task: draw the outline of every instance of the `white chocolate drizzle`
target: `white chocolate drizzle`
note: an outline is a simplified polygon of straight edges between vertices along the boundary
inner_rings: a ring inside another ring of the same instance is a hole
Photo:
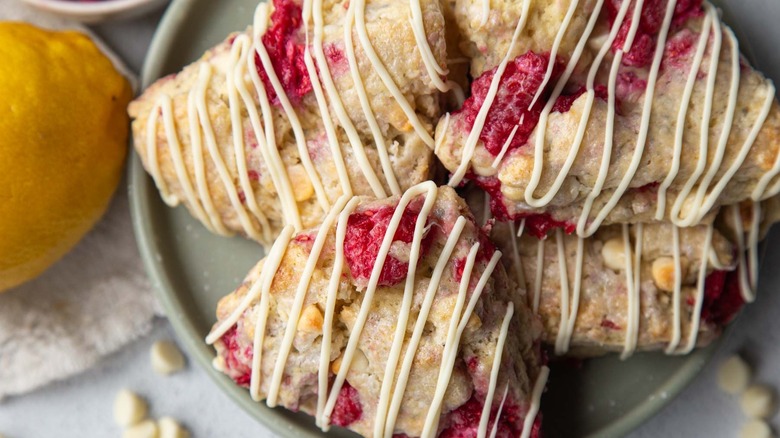
[[[643,224],[636,224],[636,235],[635,244],[636,248],[633,252],[630,245],[629,224],[622,224],[622,234],[624,246],[624,252],[627,292],[628,299],[626,336],[623,351],[621,354],[621,359],[625,359],[631,356],[636,349],[638,339],[640,312],[640,302],[641,296],[640,283],[643,233]]]
[[[681,298],[682,278],[680,240],[679,231],[679,227],[673,226],[672,229],[674,272],[674,288],[672,298],[673,313],[672,320],[673,327],[672,332],[672,337],[665,351],[666,354],[671,354],[678,348],[681,337]],[[709,252],[711,255],[714,251],[710,250]]]
[[[509,386],[506,383],[504,390],[503,396],[494,420],[493,426],[490,438],[495,438],[497,434],[498,428],[498,424],[508,393]]]
[[[546,366],[542,366],[538,377],[535,382],[532,394],[532,403],[524,420],[524,424],[521,438],[529,438],[532,431],[534,422],[539,411],[542,392],[543,392],[549,377],[550,369]]]
[[[737,247],[737,253],[738,261],[737,266],[739,278],[740,290],[744,301],[749,303],[755,301],[755,293],[757,285],[758,273],[758,248],[759,232],[762,212],[760,202],[753,202],[751,206],[750,229],[746,231],[743,217],[741,213],[739,205],[733,205],[728,207],[733,221]],[[745,234],[747,232],[748,238],[745,240]]]
[[[478,436],[483,437],[486,435],[490,415],[491,403],[494,397],[494,392],[497,384],[499,371],[501,367],[501,363],[503,356],[503,349],[507,336],[509,324],[514,313],[514,306],[510,301],[502,325],[493,359],[493,363],[490,376],[490,383],[489,390],[486,396],[486,402],[484,403],[479,425]]]
[[[187,110],[192,146],[192,172],[195,176],[197,192],[194,188],[186,167],[173,116],[173,100],[169,94],[161,93],[151,112],[146,125],[146,148],[147,166],[165,202],[173,206],[183,200],[170,192],[168,175],[163,177],[158,156],[158,118],[162,117],[164,138],[167,142],[177,181],[192,212],[210,230],[227,235],[230,231],[215,207],[214,188],[207,183],[206,174],[214,169],[244,234],[266,245],[273,243],[272,222],[257,201],[250,173],[242,112],[248,115],[250,132],[255,138],[271,183],[278,196],[282,223],[292,225],[298,232],[304,226],[299,205],[300,199],[296,199],[289,168],[279,154],[273,111],[264,85],[257,70],[262,67],[278,99],[281,111],[291,127],[300,163],[322,211],[327,212],[333,205],[309,152],[304,128],[274,69],[262,39],[268,26],[272,6],[262,1],[255,10],[251,37],[245,34],[236,36],[224,65],[227,101],[231,125],[232,153],[224,158],[217,145],[208,109],[206,93],[212,80],[208,62],[203,62],[195,89],[188,100]],[[394,172],[387,142],[372,109],[367,92],[358,68],[352,36],[353,23],[356,28],[360,46],[371,65],[406,116],[415,132],[431,147],[434,143],[432,137],[377,55],[368,36],[365,21],[365,1],[351,2],[344,24],[344,40],[350,75],[372,137],[385,181],[381,181],[371,163],[357,129],[347,113],[333,78],[323,49],[324,19],[321,0],[303,0],[302,13],[305,36],[304,59],[343,196],[353,196],[353,190],[331,111],[345,134],[359,168],[373,194],[378,197],[402,193]],[[410,2],[410,25],[414,33],[419,53],[433,85],[443,92],[452,88],[441,78],[448,72],[438,64],[426,36],[420,0]],[[210,160],[204,160],[202,146],[204,140]],[[309,41],[310,25],[314,37]],[[238,188],[245,199],[239,199]]]
[[[441,75],[445,75],[449,72],[440,66],[437,61],[427,40],[424,25],[422,14],[422,8],[419,0],[410,0],[411,17],[410,21],[418,48],[427,72],[431,81],[436,88],[443,92],[449,91],[450,86],[442,80]]]
[[[251,220],[240,200],[229,171],[219,149],[208,112],[208,107],[206,103],[206,95],[212,73],[210,64],[203,63],[201,65],[196,87],[193,90],[195,96],[194,100],[197,116],[204,135],[207,149],[232,206],[237,213],[240,222],[245,233],[256,240],[260,240],[260,236],[257,229]]]

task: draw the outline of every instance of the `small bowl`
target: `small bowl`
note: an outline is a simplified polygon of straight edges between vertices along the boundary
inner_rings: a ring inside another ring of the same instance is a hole
[[[111,20],[133,18],[152,11],[166,4],[169,0],[106,0],[84,1],[54,0],[22,0],[41,10],[66,18],[86,23],[96,23]]]

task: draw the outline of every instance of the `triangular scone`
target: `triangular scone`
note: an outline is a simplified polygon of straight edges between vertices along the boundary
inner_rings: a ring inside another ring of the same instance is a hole
[[[588,238],[580,238],[557,231],[544,240],[527,234],[517,241],[518,255],[507,259],[509,263],[517,262],[529,291],[530,300],[545,325],[545,343],[554,346],[558,354],[587,355],[620,352],[626,357],[637,351],[665,350],[669,353],[690,352],[693,348],[709,344],[743,305],[734,256],[735,249],[727,239],[709,224],[680,229],[671,224],[607,225]]]
[[[494,197],[493,211],[498,219],[533,217],[590,236],[601,224],[664,221],[687,227],[709,221],[717,207],[748,199],[762,200],[780,191],[777,175],[780,170],[780,117],[773,84],[740,58],[737,40],[710,3],[699,0],[581,1],[544,2],[537,0],[492,1],[488,0],[458,0],[455,10],[464,39],[462,49],[473,57],[471,95],[460,110],[442,118],[437,127],[435,153],[452,173],[451,186],[472,178]],[[480,27],[483,8],[488,14],[484,27]]]
[[[501,254],[475,224],[467,206],[452,189],[427,182],[412,188],[403,195],[377,201],[366,198],[340,199],[319,229],[296,234],[286,227],[266,258],[251,271],[240,288],[221,300],[217,310],[218,321],[206,341],[214,343],[217,351],[216,366],[240,385],[249,387],[254,399],[315,415],[319,426],[325,429],[331,424],[347,427],[365,436],[487,436],[497,427],[497,437],[537,436],[539,428],[536,412],[547,373],[540,351],[540,325],[527,308],[525,292],[510,281],[499,259]]]
[[[393,195],[428,178],[432,159],[432,130],[439,113],[439,89],[427,69],[429,64],[445,63],[444,23],[437,1],[421,0],[415,10],[424,26],[416,31],[408,4],[381,0],[351,1],[276,0],[259,4],[253,26],[243,33],[234,34],[179,73],[158,80],[130,105],[135,147],[168,204],[182,203],[208,228],[221,234],[240,233],[269,246],[286,223],[300,229],[316,226],[336,199],[344,193],[382,197]],[[420,47],[416,43],[416,32],[423,35]]]
[[[616,224],[601,227],[594,235],[584,238],[567,234],[561,229],[549,230],[546,234],[528,219],[512,222],[490,221],[484,193],[475,187],[469,187],[465,194],[479,222],[486,222],[493,240],[505,255],[502,259],[510,276],[527,288],[530,305],[545,327],[544,342],[559,355],[589,356],[618,351],[627,357],[637,351],[665,350],[667,354],[680,354],[711,343],[746,303],[754,301],[758,271],[758,243],[771,223],[777,220],[777,206],[770,202],[759,205],[751,202],[722,208],[715,223],[682,228],[671,224]]]
[[[527,286],[530,302],[545,326],[545,343],[554,347],[557,354],[585,356],[615,352],[628,356],[637,351],[663,350],[668,354],[686,353],[697,347],[705,346],[718,336],[746,302],[751,302],[755,297],[758,268],[757,258],[758,227],[752,227],[753,219],[760,211],[748,206],[743,209],[728,207],[722,210],[715,224],[681,228],[670,224],[619,224],[601,227],[594,235],[584,238],[565,234],[560,228],[541,241],[537,236],[522,233],[514,224],[500,223],[493,230],[493,237],[508,252],[505,261],[511,272]],[[520,232],[521,238],[510,238]]]

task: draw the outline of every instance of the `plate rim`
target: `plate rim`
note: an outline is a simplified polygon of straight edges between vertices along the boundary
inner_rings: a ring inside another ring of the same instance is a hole
[[[144,195],[155,185],[144,169],[137,152],[133,149],[128,168],[128,186],[130,209],[134,232],[144,267],[152,282],[152,287],[177,335],[187,351],[205,371],[213,382],[248,414],[278,435],[293,437],[304,436],[314,438],[324,436],[321,432],[314,431],[260,402],[253,401],[246,390],[236,385],[227,377],[212,367],[213,349],[202,341],[199,332],[176,297],[171,279],[163,264],[156,259],[158,252],[152,224],[148,219],[152,213],[152,197]],[[592,433],[587,437],[615,438],[624,436],[654,417],[682,393],[696,378],[704,367],[712,358],[730,332],[736,321],[732,321],[722,335],[708,347],[698,350],[698,354],[689,356],[687,361],[668,379],[656,388],[642,404],[628,411],[609,425]],[[141,75],[142,89],[163,76],[163,64],[165,57],[172,49],[176,34],[180,31],[186,16],[194,10],[195,0],[173,0],[161,18],[144,60]]]

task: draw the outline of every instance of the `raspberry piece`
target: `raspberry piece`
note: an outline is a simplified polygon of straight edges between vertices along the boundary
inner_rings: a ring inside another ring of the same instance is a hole
[[[523,120],[507,150],[512,150],[525,144],[538,122],[539,116],[548,96],[548,89],[554,85],[562,67],[562,61],[557,60],[552,77],[543,93],[529,111],[529,107],[533,98],[543,81],[549,61],[549,55],[539,55],[529,52],[508,63],[499,83],[498,90],[486,118],[480,137],[488,151],[494,156],[498,155],[514,127]],[[462,108],[452,115],[463,113],[467,130],[472,129],[478,113],[484,102],[497,67],[484,73],[472,83],[471,90],[472,94],[464,103]]]
[[[476,438],[484,404],[477,399],[474,394],[464,405],[447,414],[443,422],[446,426],[439,438]],[[496,436],[503,438],[518,437],[522,434],[523,420],[519,415],[519,408],[508,398],[505,403],[498,423]],[[494,403],[490,411],[489,431],[492,431],[492,427],[498,408],[499,403]],[[541,425],[541,418],[536,418],[531,436],[538,436],[538,430]],[[536,435],[533,434],[536,429]]]
[[[698,39],[698,35],[689,30],[685,29],[672,37],[666,43],[662,68],[672,67],[680,69],[686,68],[686,60],[692,53],[695,49]]]
[[[234,326],[223,335],[221,339],[225,347],[225,365],[227,373],[239,386],[248,387],[251,379],[251,369],[246,363],[250,363],[253,355],[252,346],[248,345],[242,353],[237,337],[237,328]]]
[[[714,271],[708,275],[705,281],[705,292],[701,316],[703,320],[710,322],[719,326],[723,326],[731,321],[744,304],[744,300],[741,294],[738,270],[732,271]]]
[[[641,18],[633,43],[628,52],[624,54],[622,61],[623,65],[640,68],[648,67],[652,61],[657,42],[657,38],[664,20],[667,4],[666,0],[645,0],[642,6]],[[692,18],[701,16],[703,13],[702,0],[681,0],[676,4],[672,22],[673,27],[678,27],[684,25],[686,21]],[[632,25],[632,18],[634,5],[632,3],[623,21],[611,48],[613,53],[623,49]],[[619,10],[624,0],[610,0],[606,5],[610,27],[614,24]]]
[[[576,229],[576,224],[572,224],[554,220],[549,214],[510,215],[504,203],[502,202],[503,196],[500,190],[501,182],[495,177],[474,177],[472,173],[471,178],[481,188],[487,192],[490,198],[490,204],[491,212],[496,219],[500,221],[510,221],[514,220],[525,219],[525,232],[541,239],[551,230],[557,228],[563,228],[567,234],[573,233]]]
[[[338,396],[332,413],[331,420],[334,425],[345,427],[361,419],[363,411],[361,405],[358,391],[347,382],[344,382]]]
[[[542,240],[551,230],[559,228],[563,229],[566,234],[573,234],[576,230],[576,225],[555,220],[548,214],[535,214],[524,217],[525,223],[524,231]]]
[[[275,72],[287,96],[293,104],[297,103],[312,90],[311,80],[304,61],[305,43],[302,39],[299,31],[302,25],[302,11],[300,6],[292,0],[273,0],[274,10],[270,18],[270,25],[262,38],[262,42],[266,49]],[[324,52],[331,68],[335,68],[339,71],[343,71],[346,60],[342,52],[332,44],[324,45]],[[280,101],[260,60],[259,55],[255,53],[255,65],[264,85],[270,101],[275,105],[280,105]]]
[[[353,278],[366,280],[370,278],[377,256],[391,219],[395,211],[396,206],[385,206],[376,210],[353,213],[348,220],[344,248],[346,260]],[[406,207],[392,241],[411,244],[413,239],[416,222],[422,203],[418,202],[412,202]],[[400,261],[388,253],[379,277],[378,286],[392,286],[405,280],[408,270],[408,262]],[[422,240],[420,260],[424,256],[430,244],[432,234],[428,233]]]

